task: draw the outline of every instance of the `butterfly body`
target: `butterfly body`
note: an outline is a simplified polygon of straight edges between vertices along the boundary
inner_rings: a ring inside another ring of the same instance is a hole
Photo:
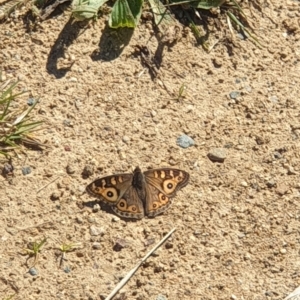
[[[90,194],[109,204],[115,213],[121,217],[139,219],[143,218],[145,215],[153,217],[165,211],[171,205],[171,200],[176,194],[176,192],[188,184],[189,178],[189,174],[183,170],[167,168],[158,169],[154,169],[142,172],[140,168],[136,167],[133,173],[119,174],[109,176],[97,179],[87,186],[86,190]]]

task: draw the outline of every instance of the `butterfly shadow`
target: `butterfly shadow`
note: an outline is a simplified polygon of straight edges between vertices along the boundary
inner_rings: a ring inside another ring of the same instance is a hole
[[[96,204],[100,205],[101,210],[104,211],[109,214],[113,216],[116,216],[122,220],[127,221],[138,221],[137,219],[131,218],[125,218],[116,214],[115,214],[110,205],[104,202],[98,200],[95,200],[91,201],[84,202],[81,204],[83,207],[87,207],[91,209],[93,209]]]

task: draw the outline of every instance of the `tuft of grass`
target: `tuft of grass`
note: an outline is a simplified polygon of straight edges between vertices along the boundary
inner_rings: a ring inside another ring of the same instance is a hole
[[[71,252],[78,248],[81,248],[82,246],[82,245],[79,241],[78,243],[74,243],[66,244],[64,243],[58,248],[61,252],[62,253],[59,266],[61,267],[63,263],[63,262],[65,259],[66,253]]]
[[[245,37],[259,47],[263,47],[254,33],[244,12],[236,0],[162,0],[149,0],[153,12],[156,25],[162,22],[164,18],[168,18],[168,15],[161,9],[158,13],[158,8],[164,7],[171,9],[175,6],[178,8],[175,10],[183,12],[185,18],[195,37],[199,44],[201,44],[205,50],[209,52],[218,42],[209,42],[209,31],[205,22],[205,21],[210,14],[214,20],[219,13],[224,13],[226,17],[227,25],[233,37],[233,27]],[[204,31],[195,23],[203,23],[206,33],[204,34],[200,33]],[[205,10],[206,11],[204,19],[202,15]],[[160,18],[156,16],[159,12]]]
[[[28,107],[27,103],[21,103],[20,96],[27,92],[15,92],[18,82],[12,83],[8,81],[0,86],[0,153],[8,157],[8,152],[17,148],[21,144],[33,147],[40,147],[45,146],[32,135],[42,123],[42,121],[35,121],[31,116],[32,111],[36,107],[38,100],[33,101],[32,105]]]
[[[48,238],[44,238],[41,242],[33,242],[29,243],[28,248],[24,249],[25,250],[25,254],[29,255],[29,258],[27,260],[33,257],[34,259],[34,261],[32,267],[37,263],[38,257],[39,254],[47,239]]]

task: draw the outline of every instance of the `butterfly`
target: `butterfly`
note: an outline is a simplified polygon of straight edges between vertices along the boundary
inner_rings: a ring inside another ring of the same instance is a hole
[[[91,183],[86,187],[86,191],[91,195],[97,197],[101,200],[110,205],[113,211],[118,215],[125,218],[142,219],[145,215],[148,216],[153,217],[165,211],[171,205],[171,198],[175,197],[177,191],[186,186],[189,180],[189,173],[182,170],[169,168],[153,169],[142,172],[140,168],[136,167],[133,173],[117,174],[97,179]]]

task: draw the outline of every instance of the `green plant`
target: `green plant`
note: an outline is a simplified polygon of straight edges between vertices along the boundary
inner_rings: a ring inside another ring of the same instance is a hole
[[[32,265],[32,268],[37,263],[38,257],[39,254],[41,250],[47,239],[48,238],[44,238],[41,242],[33,242],[29,243],[28,248],[25,249],[25,254],[29,255],[29,258],[34,257],[34,261]]]
[[[7,82],[0,86],[0,153],[6,156],[8,151],[16,148],[21,143],[32,146],[42,146],[42,144],[32,135],[33,131],[36,131],[38,126],[41,125],[42,121],[33,121],[30,115],[33,110],[39,101],[35,100],[29,108],[27,104],[21,104],[19,97],[26,92],[14,92],[18,82],[10,84]]]
[[[259,46],[261,46],[259,41],[249,26],[248,21],[246,15],[236,0],[197,0],[199,1],[191,0],[166,0],[165,7],[179,6],[180,5],[191,29],[198,42],[203,45],[204,49],[210,51],[214,46],[218,42],[208,43],[209,35],[209,31],[206,32],[206,34],[201,34],[201,30],[199,28],[195,23],[194,19],[200,19],[201,10],[208,11],[213,17],[217,13],[222,11],[226,16],[226,21],[230,30],[233,36],[233,26],[237,31],[241,31],[246,38],[248,38]],[[161,3],[159,0],[149,0],[152,8],[154,10],[153,1]],[[197,18],[193,18],[194,15]]]
[[[58,249],[62,252],[62,256],[61,257],[59,266],[61,266],[63,262],[65,259],[66,253],[69,252],[73,251],[77,248],[81,247],[83,245],[79,242],[77,243],[73,243],[67,244],[63,243]]]
[[[185,97],[185,92],[186,94],[187,87],[185,83],[183,83],[180,87],[178,92],[177,99],[175,100],[180,101]]]

